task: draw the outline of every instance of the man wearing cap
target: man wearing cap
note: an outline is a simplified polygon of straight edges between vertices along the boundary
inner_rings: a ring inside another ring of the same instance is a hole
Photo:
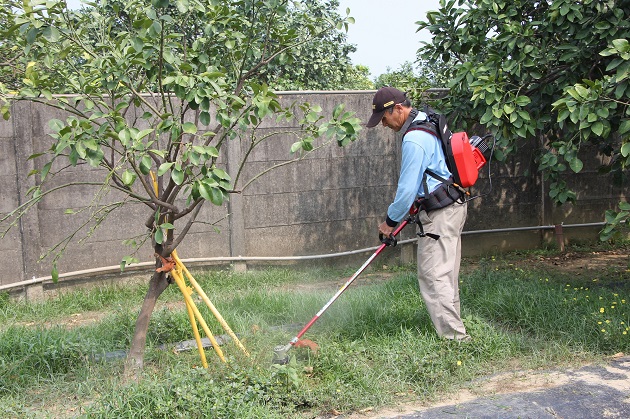
[[[467,204],[459,200],[450,200],[428,209],[423,205],[419,217],[424,234],[418,240],[418,279],[421,293],[437,333],[444,338],[462,341],[471,340],[461,319],[458,280],[461,255],[461,235],[467,214]],[[392,87],[383,87],[377,91],[373,99],[373,112],[367,124],[368,129],[380,124],[402,134],[402,160],[396,195],[393,202],[388,208],[384,223],[379,224],[379,232],[387,237],[391,236],[395,228],[407,215],[410,208],[416,199],[423,197],[426,203],[445,187],[440,181],[424,173],[429,170],[443,179],[449,179],[452,175],[447,167],[440,140],[428,132],[421,130],[407,130],[413,121],[426,121],[427,115],[412,108],[410,101],[402,91]]]

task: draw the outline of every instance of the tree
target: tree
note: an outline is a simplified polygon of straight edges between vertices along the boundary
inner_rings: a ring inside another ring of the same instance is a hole
[[[379,75],[375,80],[375,87],[380,88],[386,86],[392,86],[408,93],[408,97],[411,99],[415,99],[419,102],[414,104],[420,106],[419,100],[424,96],[424,92],[431,87],[430,83],[425,77],[417,75],[411,62],[404,62],[397,70],[393,70],[389,67],[386,68],[386,73]]]
[[[387,66],[386,73],[379,75],[375,80],[375,86],[378,88],[385,86],[399,86],[406,91],[415,92],[414,97],[419,97],[422,92],[429,88],[438,88],[446,86],[447,82],[441,70],[441,64],[420,58],[414,64],[408,61],[403,63],[395,70]]]
[[[7,89],[15,89],[19,85],[19,81],[23,73],[18,67],[19,53],[15,47],[18,39],[17,33],[14,32],[8,36],[0,39],[0,81]],[[12,9],[17,5],[17,0],[0,0],[0,28],[6,28],[14,26],[15,22],[15,16]]]
[[[345,75],[339,85],[332,85],[328,87],[337,90],[374,90],[374,83],[369,78],[370,73],[368,67],[363,65],[349,65]]]
[[[440,10],[427,13],[427,21],[417,22],[420,29],[429,29],[434,39],[418,51],[418,56],[424,60],[444,62],[444,72],[449,79],[450,97],[441,106],[464,125],[479,122],[495,133],[499,148],[495,154],[500,159],[518,150],[519,142],[531,138],[541,139],[542,145],[537,160],[539,169],[550,182],[550,195],[557,204],[575,200],[575,193],[568,188],[561,175],[568,169],[578,173],[583,167],[580,151],[589,143],[610,159],[602,171],[615,173],[620,182],[628,182],[625,170],[630,163],[630,85],[628,77],[630,69],[630,2],[619,0],[594,1],[552,0],[531,1],[477,0],[440,0]],[[607,219],[618,223],[628,217],[628,203],[621,203],[621,213],[610,212]],[[606,239],[612,230],[601,234]]]
[[[147,234],[139,241],[150,240],[156,255],[156,271],[152,276],[137,322],[127,362],[128,374],[142,367],[149,319],[158,298],[168,285],[167,276],[169,256],[185,238],[204,202],[219,205],[245,183],[239,169],[229,175],[220,160],[221,150],[229,140],[238,139],[247,149],[245,154],[278,133],[261,134],[257,129],[266,118],[299,121],[300,129],[293,133],[297,139],[291,150],[299,156],[333,140],[343,146],[357,137],[360,121],[339,104],[328,122],[320,114],[321,108],[306,103],[282,107],[276,95],[260,78],[268,67],[299,52],[301,47],[348,23],[348,19],[332,20],[325,16],[312,15],[304,2],[284,0],[235,0],[231,1],[171,0],[127,0],[124,4],[112,3],[113,13],[104,14],[97,6],[85,13],[66,10],[64,1],[25,0],[13,10],[13,24],[4,36],[14,36],[24,71],[24,83],[15,95],[9,95],[6,86],[0,85],[3,117],[9,118],[10,103],[16,101],[37,102],[66,111],[68,116],[65,120],[51,119],[51,146],[47,151],[32,157],[47,158],[46,163],[34,173],[39,179],[25,204],[1,219],[14,225],[25,212],[47,195],[62,190],[67,184],[49,188],[48,181],[69,167],[87,165],[100,169],[101,179],[95,186],[115,191],[120,198],[116,202],[100,203],[96,196],[92,213],[93,229],[111,213],[131,203],[140,203],[147,207]],[[51,78],[64,81],[64,85],[77,95],[53,97],[49,82]],[[53,276],[64,247],[62,243],[54,249]],[[179,21],[204,22],[204,26],[178,25]],[[123,260],[122,267],[136,260],[131,254]],[[291,22],[297,17],[304,24],[297,29]],[[101,7],[111,4],[103,0]]]
[[[326,90],[346,88],[347,80],[354,76],[355,69],[351,64],[349,55],[356,50],[355,46],[348,43],[346,31],[348,23],[354,23],[352,18],[348,17],[346,22],[336,11],[339,6],[339,0],[308,0],[300,2],[300,7],[290,7],[284,17],[284,26],[287,31],[292,31],[297,36],[304,36],[304,28],[312,24],[312,17],[337,23],[335,29],[322,33],[320,38],[313,42],[296,43],[294,50],[291,54],[282,53],[258,73],[258,82],[267,84],[275,90]],[[113,36],[133,28],[134,23],[125,11],[126,0],[111,0],[86,3],[81,10],[75,12],[80,15],[93,13],[93,9],[106,16],[112,18],[112,26],[109,30]],[[201,16],[186,16],[187,20],[183,20],[176,1],[172,1],[165,7],[168,14],[173,17],[172,25],[176,31],[185,35],[189,42],[194,42],[203,31],[211,30]],[[0,24],[5,16],[12,19],[10,4],[15,4],[17,0],[0,0],[0,4],[7,3],[0,12]],[[68,91],[64,78],[55,77],[55,72],[51,70],[51,79],[58,83],[53,90],[57,93]],[[232,6],[241,9],[245,13],[252,13],[245,4]],[[229,56],[215,58],[222,58],[221,66],[229,65]],[[91,32],[84,43],[92,43],[95,38]],[[23,76],[15,73],[13,68],[13,79],[19,82]],[[13,26],[9,22],[1,27]],[[15,52],[3,56],[15,56]],[[303,13],[308,9],[308,14]]]
[[[294,53],[282,55],[279,60],[268,67],[262,75],[267,83],[275,89],[280,90],[320,90],[343,89],[345,80],[351,73],[353,69],[349,55],[356,51],[356,47],[348,43],[346,32],[342,31],[345,25],[346,31],[348,23],[354,23],[354,19],[350,17],[345,23],[336,11],[339,6],[339,0],[304,0],[304,7],[309,10],[308,19],[314,17],[338,22],[337,29],[323,33],[317,42],[302,43],[296,47]],[[297,32],[306,25],[311,25],[299,15],[292,18],[289,25],[289,29]]]

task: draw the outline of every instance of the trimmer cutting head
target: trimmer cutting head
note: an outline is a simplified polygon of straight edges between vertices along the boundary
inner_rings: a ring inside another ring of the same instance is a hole
[[[288,352],[292,347],[291,343],[284,345],[279,345],[274,348],[274,353],[272,363],[274,364],[285,365],[289,363],[289,357]]]

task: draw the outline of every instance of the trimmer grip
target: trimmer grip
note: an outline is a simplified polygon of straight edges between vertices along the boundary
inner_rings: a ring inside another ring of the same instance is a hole
[[[396,246],[397,244],[397,240],[395,236],[393,234],[388,237],[387,237],[381,233],[379,233],[379,241],[387,246]]]

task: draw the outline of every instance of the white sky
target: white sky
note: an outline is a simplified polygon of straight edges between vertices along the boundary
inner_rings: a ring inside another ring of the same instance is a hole
[[[340,0],[340,14],[344,17],[346,8],[350,8],[350,16],[355,17],[355,24],[349,26],[348,39],[350,43],[356,45],[357,51],[351,55],[353,64],[367,65],[371,72],[372,78],[385,73],[387,68],[396,69],[406,61],[414,62],[421,41],[430,42],[431,36],[427,30],[416,33],[418,26],[414,23],[421,20],[426,21],[426,11],[439,9],[439,0]]]
[[[430,34],[426,31],[416,33],[418,26],[414,23],[420,20],[426,20],[426,11],[439,9],[439,0],[340,0],[339,12],[344,17],[346,8],[351,8],[350,16],[355,17],[355,24],[349,26],[348,41],[356,45],[357,50],[351,57],[353,64],[361,64],[369,67],[372,77],[385,73],[388,67],[394,70],[406,61],[414,62],[421,41],[430,42]],[[69,7],[74,8],[79,7],[81,0],[66,0]]]

